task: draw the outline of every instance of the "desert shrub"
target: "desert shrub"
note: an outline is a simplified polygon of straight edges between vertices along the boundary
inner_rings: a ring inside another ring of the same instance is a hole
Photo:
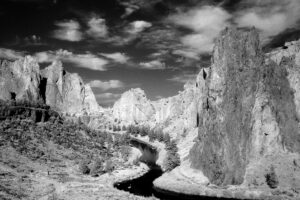
[[[113,171],[115,167],[113,161],[110,159],[108,159],[105,164],[105,172],[110,173]]]
[[[176,167],[180,165],[180,158],[177,152],[167,152],[167,155],[164,161],[164,165],[166,169],[166,171],[170,171]]]
[[[177,145],[175,140],[171,140],[170,143],[169,143],[166,145],[167,155],[164,161],[164,165],[167,171],[170,171],[176,167],[180,165],[180,157],[179,157]]]
[[[85,159],[81,161],[80,160],[79,167],[79,171],[83,174],[89,174],[90,172],[90,170],[89,165],[90,161],[86,159]]]
[[[162,129],[157,129],[156,132],[156,137],[159,142],[163,142],[164,138],[164,135]]]
[[[131,148],[128,146],[123,146],[120,148],[121,156],[122,154],[122,159],[125,161],[127,161],[129,157],[131,152]]]
[[[98,157],[97,157],[94,162],[93,162],[91,166],[90,173],[92,176],[95,176],[99,174],[103,169],[103,160]]]
[[[277,176],[275,172],[274,166],[271,166],[270,170],[265,176],[267,185],[271,188],[274,189],[272,188],[277,188],[278,184],[279,184]]]
[[[152,142],[156,139],[156,135],[153,129],[151,130],[150,131],[148,135],[149,137],[149,141]]]
[[[141,126],[140,135],[143,136],[147,136],[148,135],[150,131],[149,132],[150,128],[147,126],[143,126],[142,128]]]

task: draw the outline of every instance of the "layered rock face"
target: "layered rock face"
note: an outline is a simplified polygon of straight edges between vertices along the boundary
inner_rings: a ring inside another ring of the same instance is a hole
[[[61,62],[55,61],[49,66],[41,71],[36,60],[28,55],[24,58],[16,61],[9,61],[5,60],[1,61],[0,76],[0,99],[5,100],[24,100],[32,102],[43,102],[50,106],[55,110],[73,115],[80,114],[78,115],[96,113],[101,110],[89,85],[85,85],[80,77],[76,74],[66,72],[63,68]]]
[[[113,114],[114,118],[132,124],[139,123],[151,120],[154,114],[154,108],[150,101],[146,98],[144,91],[138,88],[134,89],[132,89],[124,93],[118,101],[114,104],[113,109]]]
[[[12,61],[4,60],[0,61],[1,66],[0,67],[0,98],[4,100],[18,100],[37,101],[41,100],[39,85],[40,81],[40,75],[39,66],[35,59],[27,55],[25,58],[18,60],[14,62]]]
[[[279,185],[283,187],[299,187],[300,180],[299,167],[293,163],[299,163],[300,143],[298,97],[299,96],[298,81],[300,66],[295,63],[295,56],[282,58],[279,65],[270,59],[265,64],[265,58],[261,51],[258,34],[254,29],[246,31],[231,29],[226,29],[221,34],[216,43],[213,54],[213,63],[209,70],[205,84],[205,91],[200,119],[198,137],[194,146],[190,153],[190,158],[193,168],[199,169],[209,178],[210,182],[220,185],[239,184],[251,184],[266,185],[265,175],[274,167],[279,180]]]
[[[56,108],[61,111],[71,114],[77,114],[84,113],[89,114],[97,112],[101,109],[100,108],[92,91],[90,86],[84,84],[81,78],[78,74],[74,74],[66,72],[63,68],[61,62],[56,61],[42,71],[42,80],[44,83],[46,88],[45,91],[45,98],[46,104]]]

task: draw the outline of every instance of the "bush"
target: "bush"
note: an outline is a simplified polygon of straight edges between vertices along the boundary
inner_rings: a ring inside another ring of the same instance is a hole
[[[122,146],[120,150],[121,151],[122,159],[125,161],[127,161],[129,157],[131,152],[131,148],[128,146]]]
[[[149,141],[152,142],[155,140],[156,140],[156,135],[153,129],[151,130],[150,131],[148,135],[149,137]]]
[[[170,171],[174,169],[176,167],[180,165],[180,158],[177,152],[173,153],[175,152],[167,152],[167,155],[164,161],[164,165],[166,169],[166,171]]]
[[[165,144],[169,144],[171,140],[170,136],[167,132],[165,135],[164,133],[164,138],[163,139]]]
[[[158,129],[157,131],[156,129],[156,137],[159,142],[163,142],[164,138],[164,135],[162,129]]]
[[[91,161],[84,159],[86,160],[82,160],[79,164],[79,171],[83,174],[89,174],[90,172],[90,168],[88,166],[90,162]]]
[[[98,157],[97,157],[95,161],[93,163],[90,169],[90,174],[93,176],[97,176],[103,169],[103,160]]]
[[[177,145],[175,140],[172,140],[166,145],[167,155],[164,161],[164,165],[167,171],[170,171],[176,167],[180,165],[180,157],[179,157]]]
[[[114,170],[115,167],[114,164],[111,159],[110,159],[106,161],[105,168],[105,172],[110,173]]]
[[[279,184],[277,176],[275,172],[275,170],[273,166],[271,166],[269,173],[268,172],[265,176],[267,185],[271,188],[273,188],[271,189],[277,188],[278,184]]]

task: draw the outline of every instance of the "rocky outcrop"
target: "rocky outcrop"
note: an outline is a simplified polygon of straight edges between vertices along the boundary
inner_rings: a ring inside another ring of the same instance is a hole
[[[124,93],[118,101],[114,104],[113,109],[113,114],[114,118],[126,122],[124,123],[129,123],[134,124],[143,122],[151,120],[154,114],[154,108],[150,101],[147,98],[144,91],[139,88],[135,88],[137,89],[132,89]]]
[[[213,52],[213,63],[209,70],[205,86],[204,102],[200,116],[199,130],[197,141],[190,153],[190,158],[193,168],[199,169],[209,178],[210,182],[219,185],[238,185],[242,184],[249,185],[257,184],[261,186],[266,184],[266,175],[270,169],[274,168],[279,179],[279,186],[287,188],[300,187],[300,169],[293,164],[293,160],[297,163],[299,162],[300,144],[299,113],[297,107],[299,101],[297,87],[298,82],[295,77],[300,77],[298,71],[300,66],[296,64],[294,55],[289,58],[283,57],[278,64],[271,60],[265,63],[265,57],[260,48],[258,33],[253,29],[246,31],[231,29],[226,29],[218,39]]]
[[[78,74],[66,72],[62,67],[62,63],[58,61],[54,61],[53,63],[42,71],[42,79],[46,87],[45,100],[47,104],[63,112],[71,114],[85,113],[89,114],[97,112],[101,109],[100,108],[92,91],[90,86],[84,84],[81,78]]]
[[[227,28],[220,35],[216,42],[213,53],[211,66],[200,71],[195,82],[186,85],[184,90],[175,96],[149,103],[154,106],[154,115],[142,120],[142,123],[163,126],[165,132],[169,132],[173,138],[177,139],[183,167],[179,166],[172,173],[168,173],[158,180],[156,186],[160,188],[171,190],[185,184],[185,188],[191,188],[188,184],[197,182],[194,193],[203,195],[242,198],[263,198],[278,195],[282,197],[300,197],[297,193],[300,189],[300,123],[300,41],[288,43],[283,47],[265,55],[261,49],[258,32],[254,29],[245,29]],[[195,174],[184,174],[180,179],[178,173],[190,171]],[[228,186],[231,185],[228,190],[217,186]],[[123,107],[120,101],[115,107]],[[165,179],[170,186],[174,182],[173,187],[167,187]],[[206,187],[211,184],[216,187]],[[197,176],[197,180],[190,179]],[[139,107],[144,108],[141,102]],[[186,138],[185,132],[190,136]]]
[[[84,84],[82,80],[78,74],[69,73],[64,70],[60,61],[55,61],[49,66],[42,70],[40,70],[37,60],[27,55],[25,58],[14,61],[1,60],[0,77],[0,99],[7,101],[8,100],[23,100],[33,102],[42,102],[52,107],[52,109],[71,115],[96,114],[102,109],[98,104],[90,86]]]
[[[39,66],[35,59],[30,56],[25,57],[16,61],[0,60],[0,99],[5,100],[21,100],[34,101],[38,101],[42,100],[40,93],[39,82],[40,84],[40,75]]]

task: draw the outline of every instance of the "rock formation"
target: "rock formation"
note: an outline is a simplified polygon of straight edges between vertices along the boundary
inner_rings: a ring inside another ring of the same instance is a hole
[[[153,102],[146,101],[146,107],[154,107],[146,118],[141,118],[142,122],[154,125],[162,125],[165,131],[170,133],[173,138],[177,138],[182,159],[191,163],[189,167],[198,170],[198,173],[211,183],[219,186],[236,185],[240,187],[242,192],[246,188],[255,188],[254,191],[269,189],[275,187],[288,192],[300,190],[300,130],[299,126],[300,106],[300,41],[288,43],[283,47],[265,55],[261,49],[258,32],[254,29],[244,29],[226,28],[216,41],[213,53],[211,66],[200,71],[194,84],[187,85],[184,90],[175,96]],[[186,128],[191,137],[195,136],[195,140],[187,144],[186,140],[191,140],[182,135],[182,127]],[[270,176],[275,179],[276,185],[270,186]],[[191,148],[189,153],[183,152],[182,148]],[[120,101],[113,109],[123,107]],[[142,103],[134,102],[144,109]],[[163,186],[163,181],[156,181],[160,182],[159,187]],[[127,102],[127,106],[131,103],[123,99],[122,102]],[[167,181],[172,180],[171,174]],[[196,128],[198,134],[194,134]]]
[[[25,56],[27,57],[21,59],[14,62],[12,61],[4,60],[0,61],[1,66],[0,71],[0,98],[3,100],[18,100],[37,101],[41,100],[39,85],[40,81],[40,73],[38,64],[35,59],[30,56]]]
[[[8,100],[23,100],[33,102],[41,102],[45,103],[58,111],[72,115],[90,114],[99,112],[101,108],[98,104],[94,95],[89,85],[85,85],[79,75],[66,72],[63,68],[61,62],[55,61],[49,66],[42,70],[40,70],[36,59],[30,56],[27,56],[19,60],[13,61],[1,60],[0,77],[0,99],[7,101]]]

